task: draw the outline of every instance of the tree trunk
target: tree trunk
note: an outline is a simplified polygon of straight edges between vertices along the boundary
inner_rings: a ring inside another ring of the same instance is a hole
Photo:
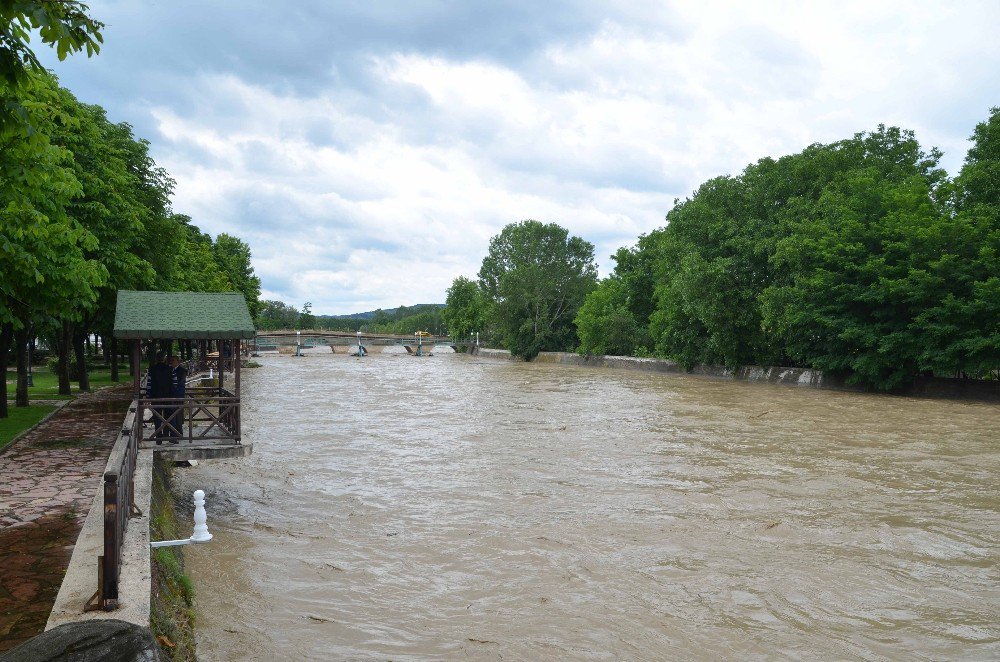
[[[117,340],[113,335],[108,343],[109,347],[109,354],[111,361],[110,377],[112,382],[119,383],[119,356],[118,351]]]
[[[25,326],[15,332],[17,375],[16,396],[15,407],[27,407],[29,404],[28,391],[28,351],[29,329]]]
[[[84,392],[90,391],[89,380],[89,376],[87,371],[86,352],[86,342],[88,334],[78,330],[73,333],[74,352],[76,359],[79,391]]]
[[[57,361],[58,393],[62,395],[71,395],[71,387],[69,375],[69,355],[72,338],[72,325],[68,320],[64,320],[57,339]]]
[[[0,419],[8,417],[7,394],[7,389],[6,380],[9,350],[10,343],[13,338],[13,325],[8,323],[0,326],[0,375],[2,375],[2,379],[0,379]]]

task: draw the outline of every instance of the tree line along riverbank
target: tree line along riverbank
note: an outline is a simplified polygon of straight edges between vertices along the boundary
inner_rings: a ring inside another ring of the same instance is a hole
[[[36,346],[41,344],[52,357],[58,395],[70,395],[72,380],[84,391],[90,390],[89,374],[93,366],[91,339],[99,337],[105,364],[109,364],[111,381],[117,382],[121,349],[111,333],[117,290],[236,291],[243,293],[253,314],[257,311],[261,284],[250,263],[250,247],[238,237],[223,234],[213,237],[197,228],[192,218],[173,209],[171,199],[176,182],[152,159],[149,142],[135,135],[129,123],[112,121],[100,105],[82,103],[40,64],[27,39],[31,28],[38,29],[41,43],[57,48],[60,59],[74,52],[98,53],[101,47],[103,24],[87,16],[88,6],[77,3],[31,2],[12,8],[2,17],[8,28],[0,54],[0,375],[6,376],[9,363],[16,362],[15,407],[29,407],[28,372]],[[8,416],[8,385],[0,379],[0,420]]]
[[[672,359],[688,371],[699,365],[780,365],[819,370],[832,379],[874,390],[901,390],[932,378],[953,377],[993,381],[1000,378],[1000,109],[994,108],[975,129],[961,173],[952,179],[940,166],[941,152],[922,148],[913,132],[885,126],[831,144],[813,144],[798,154],[758,160],[736,175],[712,178],[667,213],[665,226],[616,251],[614,272],[598,281],[592,245],[555,224],[529,220],[510,225],[492,240],[477,279],[457,277],[449,290],[444,317],[450,332],[459,337],[478,330],[517,357],[530,358],[545,350]]]

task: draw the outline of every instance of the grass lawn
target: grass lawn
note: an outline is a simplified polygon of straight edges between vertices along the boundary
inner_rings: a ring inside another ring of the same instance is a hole
[[[76,382],[71,382],[71,396],[58,394],[58,383],[57,376],[45,368],[34,367],[32,375],[34,386],[29,387],[29,401],[33,399],[48,399],[57,400],[70,399],[80,393]],[[96,368],[89,373],[91,390],[114,384],[111,380],[109,368]],[[16,385],[16,372],[8,369],[7,379],[8,399],[13,402]],[[127,383],[129,379],[127,369],[119,374],[121,380],[118,384]]]
[[[33,425],[56,407],[52,405],[34,405],[24,408],[10,406],[8,418],[0,419],[0,450],[8,445],[15,436]]]

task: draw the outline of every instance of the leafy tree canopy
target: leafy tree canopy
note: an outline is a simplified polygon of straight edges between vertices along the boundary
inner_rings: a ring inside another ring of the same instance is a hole
[[[643,353],[649,349],[691,367],[696,364],[794,365],[818,368],[876,389],[894,389],[926,374],[988,376],[1000,363],[1000,112],[995,108],[987,121],[977,125],[963,170],[953,182],[939,166],[940,152],[923,150],[912,132],[886,126],[828,145],[812,145],[796,155],[757,161],[737,176],[713,178],[669,211],[665,227],[641,238],[635,248],[618,250],[615,273],[591,294],[577,319],[583,352]],[[633,324],[648,333],[632,332]]]
[[[479,273],[479,283],[490,305],[490,318],[502,341],[514,356],[531,359],[541,351],[565,351],[574,349],[577,345],[576,330],[573,321],[587,294],[596,286],[597,276],[593,245],[578,237],[570,236],[567,230],[554,223],[543,224],[533,219],[507,225],[492,241]]]
[[[472,333],[476,331],[483,331],[487,315],[487,304],[477,282],[464,277],[457,277],[447,291],[446,307],[441,315],[451,337],[458,339],[466,339]]]

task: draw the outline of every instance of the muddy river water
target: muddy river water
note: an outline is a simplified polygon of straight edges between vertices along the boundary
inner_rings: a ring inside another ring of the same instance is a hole
[[[506,362],[458,355],[347,357],[314,350],[306,357],[273,356],[260,359],[264,367],[244,371],[244,435],[255,444],[251,458],[209,462],[177,472],[178,490],[206,489],[213,543],[187,550],[187,564],[197,591],[198,649],[202,660],[286,659],[477,660],[848,659],[999,659],[1000,648],[1000,406],[987,404],[879,396],[632,372]]]

